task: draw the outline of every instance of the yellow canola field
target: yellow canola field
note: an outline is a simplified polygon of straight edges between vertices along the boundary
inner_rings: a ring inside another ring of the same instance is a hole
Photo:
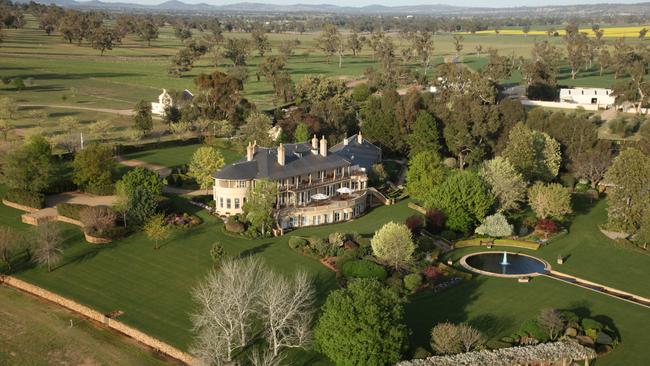
[[[613,37],[617,38],[622,37],[638,37],[640,29],[647,28],[650,32],[650,25],[645,26],[615,27],[603,27],[604,33],[604,37]],[[524,32],[520,29],[503,29],[499,31],[499,35],[524,35]],[[547,36],[547,30],[530,30],[528,35],[540,35]],[[494,30],[477,31],[475,34],[495,35],[496,34]],[[591,28],[581,28],[580,31],[586,33],[590,36],[595,36]],[[564,29],[557,29],[558,34],[562,37],[565,33]],[[460,32],[463,34],[469,34],[469,32]]]

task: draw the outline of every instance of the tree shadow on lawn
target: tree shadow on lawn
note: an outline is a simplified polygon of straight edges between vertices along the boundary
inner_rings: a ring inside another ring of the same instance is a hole
[[[268,243],[263,243],[252,248],[241,251],[239,254],[240,257],[243,258],[254,256],[263,252],[267,249],[272,246],[272,242],[266,242]]]
[[[409,342],[412,351],[419,347],[430,349],[429,341],[431,329],[437,324],[443,322],[459,323],[468,322],[474,325],[488,336],[496,335],[498,331],[505,329],[512,324],[512,319],[499,318],[491,315],[479,316],[475,318],[471,318],[466,310],[467,306],[476,300],[480,294],[478,290],[485,280],[480,278],[466,280],[439,293],[434,293],[428,290],[423,293],[410,297],[405,307],[405,320],[410,331]]]

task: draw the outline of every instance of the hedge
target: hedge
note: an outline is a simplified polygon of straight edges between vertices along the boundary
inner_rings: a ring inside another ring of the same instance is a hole
[[[38,192],[34,192],[20,189],[8,189],[5,194],[5,199],[8,201],[25,206],[40,209],[45,206],[45,199],[44,195]]]
[[[233,220],[228,220],[225,224],[225,229],[230,232],[237,233],[243,233],[245,230],[245,226],[241,222]]]
[[[67,217],[73,219],[80,220],[80,213],[83,208],[89,207],[88,205],[80,204],[65,203],[61,203],[56,206],[59,215]]]
[[[289,240],[288,242],[289,246],[293,249],[300,249],[306,245],[307,245],[307,240],[303,238],[295,236],[292,236]]]
[[[540,248],[540,244],[538,243],[527,241],[511,239],[493,239],[492,241],[494,246],[506,246],[520,248],[525,249],[536,250]],[[474,238],[472,239],[462,240],[455,243],[454,247],[457,248],[480,246],[480,242],[486,242],[490,240],[489,238]]]
[[[366,260],[355,260],[344,263],[341,269],[344,276],[348,278],[373,278],[382,281],[387,278],[387,272],[384,267],[380,265],[370,261]]]

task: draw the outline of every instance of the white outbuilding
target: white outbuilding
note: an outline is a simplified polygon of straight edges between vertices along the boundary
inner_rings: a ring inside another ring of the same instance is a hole
[[[166,89],[163,89],[163,92],[158,96],[158,102],[151,102],[152,114],[161,116],[165,115],[165,109],[175,104],[172,96],[168,93]],[[180,98],[185,102],[191,101],[194,95],[188,90],[186,89],[181,93]]]
[[[611,89],[597,88],[572,88],[570,89],[560,89],[560,102],[582,105],[594,105],[599,108],[603,108],[607,109],[615,105],[615,97],[613,94]]]

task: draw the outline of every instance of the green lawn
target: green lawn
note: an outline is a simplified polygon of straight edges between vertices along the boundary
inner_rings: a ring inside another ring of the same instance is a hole
[[[436,323],[444,321],[459,322],[470,322],[495,341],[516,331],[523,321],[536,317],[543,308],[553,308],[573,310],[580,316],[593,318],[609,326],[620,334],[621,345],[608,355],[589,365],[604,366],[642,365],[647,364],[647,345],[650,340],[647,331],[650,327],[650,310],[639,306],[547,278],[535,278],[529,283],[519,283],[515,280],[483,277],[479,277],[471,281],[467,281],[438,294],[427,293],[413,297],[407,307],[407,323],[412,332],[411,338],[412,347],[419,346],[428,348],[429,332]]]
[[[0,317],[2,321],[0,328],[0,364],[5,365],[119,365],[168,365],[177,363],[160,358],[151,350],[140,345],[129,338],[90,322],[75,313],[5,286],[0,286]]]
[[[569,274],[579,276],[585,279],[650,298],[650,282],[641,280],[650,273],[650,255],[644,251],[627,248],[603,235],[598,229],[598,225],[606,222],[606,212],[607,204],[606,199],[602,199],[593,204],[580,195],[573,195],[574,216],[568,229],[569,233],[542,247],[537,251],[518,250],[547,260],[555,270]],[[457,259],[466,253],[482,250],[477,248],[463,248],[449,254],[450,258]],[[561,255],[567,258],[564,264],[560,265],[556,264],[557,255]]]
[[[315,260],[292,251],[287,244],[288,236],[259,240],[251,240],[223,234],[221,222],[202,211],[198,213],[206,222],[193,229],[176,231],[170,240],[164,243],[160,250],[155,251],[152,244],[140,233],[118,242],[101,246],[93,246],[85,243],[78,228],[63,224],[68,245],[61,265],[52,272],[26,264],[18,271],[17,276],[105,312],[120,310],[125,313],[118,318],[126,323],[186,350],[192,338],[189,315],[194,309],[192,300],[188,295],[190,290],[211,267],[209,249],[213,242],[220,241],[229,253],[245,256],[259,255],[272,267],[284,273],[290,273],[298,269],[304,269],[313,275],[318,287],[319,301],[323,301],[327,293],[336,286],[334,274]],[[380,226],[391,219],[402,222],[411,212],[404,201],[394,206],[379,207],[359,219],[341,224],[296,230],[295,234],[305,236],[325,236],[332,231],[355,231],[368,237]],[[17,211],[3,206],[0,212],[0,221],[25,230],[27,225],[17,223]],[[178,202],[190,213],[197,209],[178,198]]]
[[[125,154],[124,157],[128,159],[134,159],[141,160],[148,163],[160,165],[168,167],[176,167],[187,163],[191,160],[192,154],[203,144],[190,144],[171,147],[167,147],[136,152]],[[224,149],[220,149],[226,163],[227,164],[231,163],[241,158],[240,154],[232,150]]]

